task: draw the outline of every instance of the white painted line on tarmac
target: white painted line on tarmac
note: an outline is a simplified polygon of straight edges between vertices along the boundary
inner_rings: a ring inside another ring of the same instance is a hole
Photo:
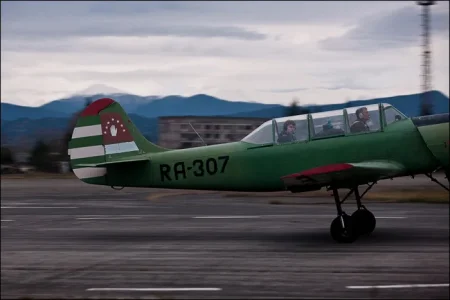
[[[10,220],[4,219],[6,220],[1,220],[1,222],[12,222],[15,220]]]
[[[87,217],[75,218],[78,220],[115,220],[132,219],[141,219],[141,217],[122,217],[118,216],[120,217]]]
[[[220,291],[223,289],[219,288],[90,288],[85,291],[141,291],[145,292],[158,291]]]
[[[75,209],[79,207],[63,206],[1,206],[1,209]]]
[[[196,216],[191,218],[198,219],[248,219],[257,218],[261,218],[261,216]]]
[[[393,285],[384,285],[364,286],[348,286],[345,288],[352,289],[382,289],[401,288],[418,288],[437,287],[449,287],[448,283],[444,284],[413,284]]]
[[[245,218],[286,218],[299,217],[297,218],[307,217],[311,218],[318,217],[335,218],[337,216],[335,215],[289,215],[285,214],[287,215],[265,215],[249,216],[251,215],[243,216],[236,215],[234,216],[229,216],[225,215],[223,216],[219,215],[211,216],[197,216],[191,218],[198,219],[224,219]],[[381,216],[377,217],[377,216],[374,218],[378,219],[404,219],[408,217],[402,216]]]

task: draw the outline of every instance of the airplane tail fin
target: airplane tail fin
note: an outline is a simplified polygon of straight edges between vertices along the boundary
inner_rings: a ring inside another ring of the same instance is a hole
[[[107,174],[108,166],[115,164],[122,165],[127,162],[131,163],[140,161],[144,161],[148,162],[148,154],[160,152],[169,150],[158,146],[148,141],[139,131],[129,118],[119,103],[109,98],[103,98],[95,101],[85,108],[80,114],[78,118],[70,141],[68,146],[71,166],[76,176],[81,180],[87,183],[95,184],[108,185]]]

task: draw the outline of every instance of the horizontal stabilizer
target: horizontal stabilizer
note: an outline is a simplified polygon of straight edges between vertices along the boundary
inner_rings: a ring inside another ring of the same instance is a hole
[[[127,163],[131,163],[143,161],[150,161],[150,159],[146,157],[131,158],[127,157],[127,159],[121,160],[111,161],[93,164],[77,164],[77,167],[105,167],[109,165],[115,165]]]
[[[302,172],[292,174],[281,177],[287,189],[308,190],[314,187],[319,188],[324,186],[333,185],[337,187],[351,187],[395,176],[405,171],[405,169],[401,164],[390,161],[366,161],[368,162],[350,163],[343,163],[327,165],[322,166],[302,171]]]

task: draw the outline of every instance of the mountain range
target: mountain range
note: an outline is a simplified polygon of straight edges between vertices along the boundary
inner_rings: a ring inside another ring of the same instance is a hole
[[[161,116],[181,116],[186,115],[211,116],[250,117],[272,118],[285,116],[287,107],[279,104],[268,104],[240,101],[229,101],[203,94],[196,95],[189,97],[175,96],[141,96],[123,93],[117,90],[112,89],[113,94],[102,94],[89,95],[85,91],[66,98],[55,100],[38,107],[22,106],[1,102],[1,110],[2,144],[20,144],[29,147],[39,138],[61,136],[65,131],[73,114],[81,110],[85,105],[87,97],[93,100],[104,97],[112,98],[121,104],[132,120],[145,136],[153,142],[157,142],[157,118]],[[349,107],[374,104],[382,102],[392,104],[406,115],[411,117],[420,115],[420,108],[421,94],[412,94],[365,100],[357,100],[338,104],[312,105],[306,106],[311,112],[315,112],[339,109]],[[438,91],[430,91],[429,95],[433,106],[433,113],[442,113],[449,112],[449,98]]]

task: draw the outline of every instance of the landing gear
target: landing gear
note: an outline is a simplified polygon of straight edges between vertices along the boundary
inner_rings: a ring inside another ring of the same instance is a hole
[[[332,238],[338,242],[345,242],[347,243],[352,242],[357,239],[357,234],[355,234],[354,226],[352,218],[343,212],[341,207],[341,203],[337,189],[333,187],[333,195],[335,200],[338,216],[333,220],[331,224],[330,231]]]
[[[450,189],[438,181],[438,180],[434,178],[432,173],[428,174],[424,174],[428,177],[434,182],[436,183],[448,191],[450,191]],[[450,172],[448,171],[445,172],[446,176],[447,181],[448,179],[449,185],[450,183],[450,177],[449,179]]]
[[[359,235],[366,235],[372,233],[376,226],[376,220],[374,215],[362,205],[358,187],[357,186],[354,190],[355,197],[357,202],[357,210],[353,213],[351,217],[357,225],[357,230]]]
[[[331,235],[334,240],[341,243],[349,243],[353,242],[361,235],[366,235],[372,233],[376,226],[376,220],[373,214],[368,210],[361,203],[362,196],[370,190],[374,184],[373,182],[361,196],[359,193],[358,187],[353,188],[344,198],[341,202],[337,188],[332,188],[338,215],[331,223],[330,230]],[[353,192],[355,195],[357,206],[357,210],[349,217],[342,209],[341,205]]]

